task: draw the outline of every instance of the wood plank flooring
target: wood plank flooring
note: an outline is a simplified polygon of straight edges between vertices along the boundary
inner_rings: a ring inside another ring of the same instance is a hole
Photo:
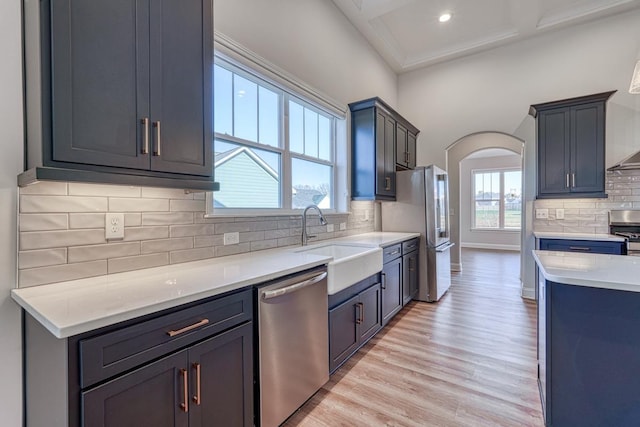
[[[535,303],[520,299],[519,253],[464,249],[462,253],[463,272],[452,274],[452,287],[438,304],[411,302],[375,337],[334,374],[328,383],[286,422],[287,426],[543,426],[536,376],[536,348]]]

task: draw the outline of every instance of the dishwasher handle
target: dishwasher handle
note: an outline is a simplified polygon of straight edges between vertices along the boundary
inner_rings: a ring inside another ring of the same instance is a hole
[[[300,282],[281,288],[273,290],[263,291],[262,294],[262,299],[266,300],[288,294],[317,283],[325,279],[327,275],[327,272],[323,272],[307,280]]]

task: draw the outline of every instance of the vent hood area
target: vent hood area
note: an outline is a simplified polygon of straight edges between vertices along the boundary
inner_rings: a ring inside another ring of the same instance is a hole
[[[640,169],[640,150],[624,159],[617,164],[607,169],[608,171],[625,170],[629,170]]]

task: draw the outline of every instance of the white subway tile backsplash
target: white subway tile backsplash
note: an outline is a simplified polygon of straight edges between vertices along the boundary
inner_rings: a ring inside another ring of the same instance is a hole
[[[107,209],[107,197],[71,196],[56,196],[34,195],[20,195],[20,213],[56,213],[79,212],[105,212]]]
[[[131,198],[119,198],[109,197],[109,212],[160,212],[169,210],[169,200],[163,199],[153,199]]]
[[[217,217],[205,218],[205,193],[186,193],[182,190],[78,183],[43,182],[38,184],[20,189],[20,251],[18,255],[19,286],[29,286],[164,265],[300,244],[301,226],[301,215],[287,215],[264,217]],[[353,215],[332,215],[327,218],[333,224],[347,222],[348,230],[327,234],[325,226],[320,226],[317,216],[311,214],[308,219],[309,232],[319,235],[313,241],[373,231],[374,206],[372,202],[353,202]],[[104,237],[105,217],[106,212],[121,212],[125,214],[125,240],[106,241]],[[223,233],[240,232],[240,244],[224,246]],[[370,221],[361,221],[368,210]]]
[[[141,190],[140,187],[131,186],[113,185],[91,184],[87,183],[69,182],[68,185],[68,195],[85,196],[91,196],[98,195],[110,197],[134,197],[139,198],[141,194]]]
[[[113,258],[118,257],[138,255],[140,254],[140,242],[119,242],[117,243],[113,243],[85,246],[76,246],[68,248],[68,257],[70,263]]]
[[[108,272],[109,274],[155,267],[161,266],[169,264],[169,254],[165,252],[166,253],[158,253],[131,257],[113,258],[108,260]]]
[[[57,248],[55,249],[50,249],[27,251],[23,251],[18,254],[18,262],[19,260],[18,268],[23,269],[48,266],[54,265],[65,264],[67,263],[67,248]]]
[[[107,260],[81,263],[66,264],[39,268],[23,269],[19,271],[19,283],[21,287],[26,287],[38,285],[78,279],[98,276],[107,274]]]
[[[67,229],[69,225],[68,214],[64,213],[59,214],[24,214],[19,217],[19,227],[20,231],[41,231],[62,230]]]

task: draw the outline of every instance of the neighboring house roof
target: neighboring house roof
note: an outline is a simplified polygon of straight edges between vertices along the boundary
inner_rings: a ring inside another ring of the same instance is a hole
[[[327,206],[319,206],[322,204],[327,204],[322,202],[327,198],[327,194],[323,193],[320,190],[303,188],[297,187],[299,188],[294,188],[293,192],[295,205],[299,207],[304,207],[313,204],[317,205],[322,208]]]
[[[214,168],[221,166],[225,163],[237,156],[244,153],[250,157],[260,166],[275,179],[278,179],[278,173],[270,166],[265,162],[248,147],[239,147],[237,148],[220,153],[216,153],[214,159]]]

